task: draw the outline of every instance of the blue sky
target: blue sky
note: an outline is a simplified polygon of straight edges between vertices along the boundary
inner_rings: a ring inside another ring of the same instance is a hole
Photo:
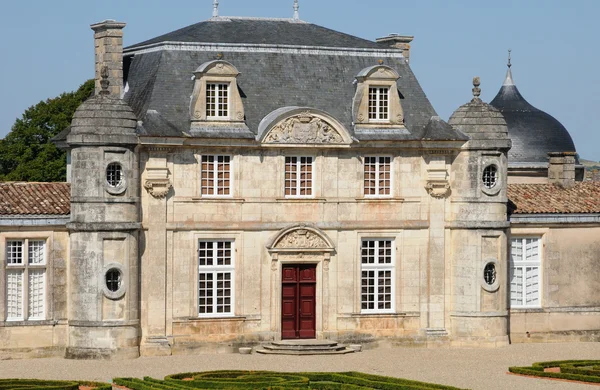
[[[600,38],[600,1],[596,0],[420,0],[416,1],[382,0],[374,1],[300,0],[300,16],[304,20],[333,29],[372,40],[393,33],[415,35],[411,53],[411,65],[426,93],[441,117],[446,120],[455,109],[470,100],[473,76],[482,76],[482,98],[489,102],[500,88],[506,72],[507,48],[513,49],[513,73],[516,84],[529,102],[554,116],[567,127],[582,158],[600,161],[600,128],[596,120],[600,106],[599,86]],[[76,88],[87,79],[93,77],[93,35],[88,25],[106,19],[116,19],[127,23],[124,45],[130,45],[212,17],[212,0],[28,0],[8,1],[2,3],[3,22],[0,26],[0,86],[0,137],[4,136],[26,108],[42,100]],[[238,16],[291,17],[293,0],[220,0],[220,15]]]

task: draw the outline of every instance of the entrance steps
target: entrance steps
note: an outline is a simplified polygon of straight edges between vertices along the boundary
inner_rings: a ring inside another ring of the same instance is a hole
[[[295,355],[336,355],[356,352],[358,348],[349,348],[348,346],[340,344],[334,341],[326,340],[284,340],[282,341],[274,341],[267,345],[263,345],[262,348],[256,350],[257,353],[262,354]]]

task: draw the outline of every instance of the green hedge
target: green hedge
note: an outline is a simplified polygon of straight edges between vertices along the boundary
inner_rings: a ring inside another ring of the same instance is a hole
[[[52,390],[78,390],[80,385],[95,387],[99,390],[111,390],[113,385],[106,383],[79,381],[60,381],[46,380],[24,379],[0,379],[0,390],[27,390],[31,389]]]
[[[548,378],[562,379],[592,383],[600,383],[600,360],[563,360],[561,361],[556,361],[538,362],[529,367],[509,367],[509,372],[517,374]],[[553,368],[558,366],[561,372],[557,373],[553,372],[544,372],[544,368]]]
[[[114,380],[115,384],[122,385],[134,390],[145,390],[206,389],[264,389],[277,390],[288,389],[343,390],[366,389],[399,390],[418,390],[430,389],[451,390],[457,388],[402,379],[353,372],[337,373],[281,373],[265,371],[210,371],[212,372],[186,373],[168,375],[163,381],[146,377],[142,380],[134,378],[118,378]],[[190,378],[194,380],[184,380]]]

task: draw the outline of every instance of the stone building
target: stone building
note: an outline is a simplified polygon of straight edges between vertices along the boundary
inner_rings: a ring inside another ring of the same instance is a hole
[[[411,37],[393,35],[371,42],[299,20],[220,17],[214,18],[123,49],[123,23],[107,21],[91,26],[95,34],[97,93],[77,110],[71,127],[54,139],[68,154],[68,183],[5,183],[0,186],[0,320],[0,357],[44,356],[133,358],[142,355],[164,355],[202,351],[229,351],[280,339],[315,339],[376,345],[469,346],[494,347],[525,341],[596,340],[600,327],[598,276],[600,217],[600,185],[576,182],[575,146],[565,141],[540,147],[538,153],[554,152],[545,166],[537,155],[531,170],[511,171],[512,150],[523,150],[523,119],[516,128],[509,112],[511,99],[521,99],[515,86],[506,84],[491,105],[480,100],[479,78],[474,79],[473,99],[455,111],[448,123],[438,117],[408,64]],[[508,184],[513,176],[527,184]],[[549,178],[538,182],[544,168]]]

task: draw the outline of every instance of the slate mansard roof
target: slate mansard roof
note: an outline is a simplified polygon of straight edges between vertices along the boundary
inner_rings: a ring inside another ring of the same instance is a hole
[[[142,124],[140,135],[166,137],[181,137],[189,133],[190,123],[189,107],[194,85],[193,74],[199,66],[222,55],[222,59],[234,65],[241,73],[237,80],[245,110],[247,126],[256,135],[261,119],[277,109],[293,106],[314,108],[327,112],[341,122],[353,136],[352,104],[356,88],[354,81],[360,71],[380,62],[396,70],[401,76],[398,83],[408,134],[401,139],[420,139],[432,117],[437,115],[400,50],[304,22],[286,19],[230,18],[220,17],[205,21],[126,48],[124,52],[125,80],[129,88],[124,97]],[[433,139],[463,139],[463,135],[455,132],[449,135],[445,133]],[[382,139],[387,136],[382,132]]]
[[[2,182],[0,185],[0,217],[7,216],[27,215],[28,216],[56,216],[69,215],[70,211],[70,183],[46,183],[24,182]]]

